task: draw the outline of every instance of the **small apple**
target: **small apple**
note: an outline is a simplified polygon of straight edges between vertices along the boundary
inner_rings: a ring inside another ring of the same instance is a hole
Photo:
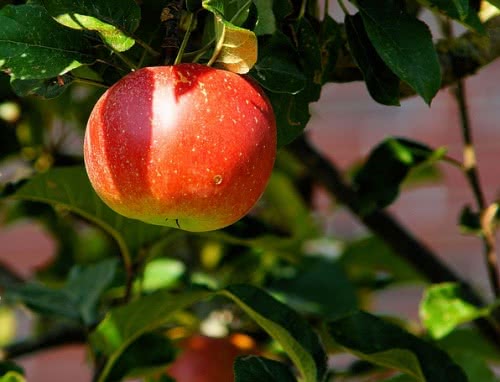
[[[214,230],[230,225],[245,215],[262,195],[273,168],[276,152],[276,125],[273,110],[263,91],[251,80],[238,74],[201,65],[185,64],[142,68],[124,77],[105,92],[95,105],[88,121],[84,143],[84,157],[87,173],[96,192],[109,207],[122,215],[149,223],[174,227],[196,232]]]
[[[175,378],[176,382],[229,382],[234,381],[233,363],[238,356],[259,353],[254,340],[250,337],[243,334],[237,333],[228,337],[220,338],[214,338],[201,335],[193,335],[180,343],[181,351],[178,357],[168,369],[168,375]]]

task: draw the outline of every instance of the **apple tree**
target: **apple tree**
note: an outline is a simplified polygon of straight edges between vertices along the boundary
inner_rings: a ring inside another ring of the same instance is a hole
[[[405,381],[495,382],[492,366],[500,360],[499,280],[497,270],[495,231],[499,204],[486,199],[478,176],[463,80],[500,56],[500,2],[496,0],[341,0],[337,2],[306,0],[5,0],[0,3],[0,214],[3,227],[25,219],[42,224],[58,248],[51,262],[26,279],[0,263],[1,310],[8,315],[23,307],[33,313],[37,323],[27,339],[9,333],[0,345],[0,382],[27,380],[17,361],[23,356],[70,343],[85,344],[94,382],[109,382],[137,378],[150,382],[189,378],[173,371],[186,341],[202,334],[228,338],[240,334],[253,344],[248,352],[235,351],[230,361],[220,361],[216,345],[200,361],[190,360],[207,382],[209,368],[225,375],[233,367],[236,382]],[[357,169],[345,175],[315,148],[304,131],[310,118],[310,105],[320,99],[324,84],[363,81],[373,102],[395,108],[405,98],[418,97],[430,106],[439,89],[450,87],[460,108],[464,143],[464,161],[448,157],[445,148],[436,148],[401,137],[391,137],[377,144]],[[488,271],[492,291],[484,297],[386,210],[399,196],[402,184],[418,170],[439,166],[455,166],[463,173],[475,197],[475,205],[463,210],[459,224],[484,243],[484,265]],[[382,317],[369,310],[370,297],[403,283],[425,284],[418,328],[399,317]],[[314,216],[314,190],[319,187],[369,229],[371,236],[345,240],[330,237]],[[335,363],[339,356],[347,357],[348,365]]]

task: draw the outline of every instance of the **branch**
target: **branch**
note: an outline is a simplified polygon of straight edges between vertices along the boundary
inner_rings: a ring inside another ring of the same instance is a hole
[[[7,346],[0,350],[0,361],[11,359],[36,352],[59,346],[78,343],[85,343],[86,339],[86,334],[81,328],[69,327],[65,326],[63,327],[59,327],[51,330],[37,338],[30,338]]]
[[[500,57],[500,16],[496,16],[485,22],[486,35],[482,36],[472,32],[467,32],[456,38],[451,40],[442,40],[437,43],[436,47],[441,65],[442,70],[442,82],[441,87],[443,88],[455,83],[460,79],[474,74],[480,69]],[[342,83],[356,81],[362,81],[363,77],[347,49],[345,48],[340,52],[335,71],[331,77],[332,81]],[[414,90],[405,83],[402,83],[400,89],[401,97],[406,98],[416,94]],[[347,47],[347,42],[343,46]]]
[[[395,253],[411,264],[432,283],[455,282],[460,284],[468,301],[477,306],[482,307],[487,304],[466,281],[462,279],[440,260],[438,256],[416,238],[392,216],[387,212],[379,210],[367,215],[361,215],[359,207],[359,198],[356,191],[344,181],[339,171],[332,162],[326,159],[319,153],[303,138],[297,138],[289,147],[296,156],[308,169],[308,173],[312,175],[317,182],[321,184],[343,204],[375,234],[381,238]],[[488,340],[492,342],[496,347],[500,348],[500,329],[485,319],[475,320],[478,328]]]

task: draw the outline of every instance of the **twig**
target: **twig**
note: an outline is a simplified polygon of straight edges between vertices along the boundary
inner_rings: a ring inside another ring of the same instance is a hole
[[[86,339],[86,335],[83,329],[80,328],[64,326],[65,327],[59,327],[47,332],[43,335],[37,338],[32,338],[8,345],[1,350],[0,351],[0,360],[4,360],[11,359],[34,353],[40,351],[59,346],[78,343],[85,343]]]
[[[463,165],[466,177],[471,187],[479,211],[481,215],[481,223],[485,260],[491,287],[496,298],[500,297],[500,281],[498,273],[498,261],[496,251],[496,244],[495,235],[491,231],[491,226],[497,209],[494,204],[494,208],[493,217],[490,212],[492,210],[487,208],[485,197],[480,184],[476,158],[475,148],[472,136],[469,113],[466,98],[465,85],[463,80],[458,80],[454,93],[459,108],[463,140],[464,144]]]
[[[320,154],[303,138],[298,138],[289,146],[298,159],[307,166],[308,172],[343,204],[348,207],[355,216],[363,222],[366,227],[379,237],[398,255],[408,262],[431,282],[436,283],[449,281],[459,283],[463,289],[465,295],[469,302],[479,307],[483,307],[487,304],[483,300],[466,281],[462,279],[448,267],[428,248],[403,227],[393,216],[386,212],[379,210],[367,215],[361,216],[359,205],[359,197],[356,191],[344,181],[339,171],[331,161],[326,159]],[[494,324],[484,319],[480,319],[475,321],[478,328],[496,347],[500,349],[500,329]]]

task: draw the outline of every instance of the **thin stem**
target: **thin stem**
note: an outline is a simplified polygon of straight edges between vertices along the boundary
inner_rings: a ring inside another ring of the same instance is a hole
[[[73,77],[73,81],[79,83],[94,86],[106,89],[110,87],[104,83],[89,79],[77,77]]]
[[[464,145],[463,160],[463,165],[466,177],[471,187],[478,209],[483,217],[481,221],[485,261],[491,286],[495,296],[500,298],[500,279],[498,273],[498,260],[496,252],[496,243],[495,236],[491,231],[491,225],[494,218],[488,218],[490,215],[489,210],[492,210],[487,205],[484,194],[479,181],[479,173],[476,161],[476,153],[471,131],[470,120],[466,97],[465,86],[463,80],[458,80],[454,94],[459,108],[461,123],[461,127]]]
[[[185,58],[191,61],[192,62],[198,62],[198,61],[203,55],[205,53],[212,47],[216,40],[214,38],[208,42],[204,47],[195,51],[184,53],[183,58]]]
[[[148,44],[140,39],[136,37],[134,37],[134,40],[149,53],[153,56],[156,57],[160,55],[160,52],[159,52],[154,49]]]
[[[190,37],[192,30],[192,29],[194,22],[194,18],[195,20],[193,13],[190,12],[188,16],[189,20],[188,21],[188,27],[185,34],[180,47],[177,54],[174,64],[179,64],[182,60],[183,55]]]
[[[126,64],[129,69],[133,71],[137,69],[139,67],[134,63],[122,53],[117,51],[113,51],[113,52],[120,60]]]
[[[25,355],[59,346],[77,343],[85,343],[86,339],[86,334],[83,329],[80,328],[63,326],[63,327],[54,328],[38,338],[31,338],[14,343],[6,346],[0,350],[0,361],[16,358]]]

